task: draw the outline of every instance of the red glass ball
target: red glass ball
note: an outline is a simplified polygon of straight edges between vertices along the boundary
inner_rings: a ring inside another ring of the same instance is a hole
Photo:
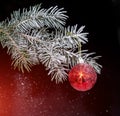
[[[79,91],[85,91],[89,90],[93,87],[96,82],[97,78],[97,75],[95,69],[90,65],[86,63],[81,63],[83,64],[78,64],[73,67],[70,71],[68,76],[70,77],[68,78],[70,83],[73,88]]]

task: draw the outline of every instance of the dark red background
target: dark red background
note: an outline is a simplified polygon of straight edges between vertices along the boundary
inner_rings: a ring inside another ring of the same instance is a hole
[[[42,3],[43,8],[48,8],[52,6],[58,5],[59,8],[64,7],[68,13],[69,18],[66,25],[73,25],[78,24],[79,26],[86,25],[85,31],[89,32],[89,41],[87,45],[82,47],[87,49],[91,52],[95,52],[99,55],[102,55],[102,58],[98,62],[103,65],[102,73],[98,77],[97,83],[95,85],[90,91],[84,92],[79,92],[73,89],[70,85],[68,81],[60,84],[56,84],[50,81],[50,77],[47,76],[47,72],[43,66],[34,66],[31,72],[23,74],[14,69],[11,65],[11,61],[10,56],[6,54],[7,48],[3,49],[0,45],[0,116],[119,116],[120,114],[119,107],[120,109],[120,104],[119,96],[120,98],[119,87],[120,78],[119,74],[120,70],[119,71],[120,62],[119,60],[120,50],[117,37],[117,30],[119,21],[117,19],[117,15],[115,7],[112,1],[98,0],[81,0],[77,1],[53,0],[9,0],[11,1],[4,0],[0,5],[0,21],[4,20],[9,17],[13,10],[17,10],[19,8],[27,7],[31,5],[35,5],[41,3]]]

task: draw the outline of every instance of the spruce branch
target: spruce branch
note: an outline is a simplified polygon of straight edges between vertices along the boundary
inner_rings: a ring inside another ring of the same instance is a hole
[[[87,34],[89,33],[84,33],[83,30],[85,26],[81,26],[79,29],[77,25],[73,25],[75,26],[68,26],[67,28],[63,28],[65,29],[61,32],[57,32],[55,35],[55,36],[57,43],[59,43],[60,46],[63,46],[64,49],[69,49],[73,50],[77,48],[78,48],[79,44],[79,43],[86,44],[84,43],[88,42]]]
[[[90,56],[96,54],[93,52],[91,53],[84,53],[82,57],[84,60],[86,62],[92,66],[96,71],[99,75],[101,72],[102,65],[99,64],[95,61],[97,60],[102,56],[98,56],[92,57]]]
[[[47,27],[54,28],[58,28],[62,29],[65,24],[65,22],[68,16],[64,14],[67,12],[62,9],[64,8],[58,9],[58,7],[57,6],[48,8],[48,9],[41,8],[41,5],[35,5],[37,6],[30,7],[29,10],[25,9],[24,8],[22,13],[20,13],[20,10],[16,11],[15,10],[11,16],[10,24],[12,24],[17,23],[16,28],[18,31],[26,33],[28,30],[33,29],[39,29],[39,28],[47,26]]]
[[[24,72],[24,70],[30,71],[32,66],[38,64],[42,63],[48,71],[48,75],[51,75],[51,80],[56,80],[56,83],[62,82],[66,80],[67,79],[70,68],[80,62],[86,62],[95,68],[96,72],[99,74],[102,66],[97,63],[96,60],[100,57],[98,56],[92,58],[93,53],[88,53],[86,52],[88,51],[79,49],[81,44],[86,44],[88,41],[87,34],[89,33],[83,32],[85,26],[78,27],[78,25],[71,26],[65,27],[66,19],[69,17],[66,15],[66,11],[62,8],[59,9],[57,6],[48,8],[48,9],[41,8],[41,3],[40,5],[30,6],[29,9],[24,8],[21,12],[21,10],[15,11],[11,14],[11,18],[4,21],[0,22],[0,43],[2,44],[3,48],[6,47],[8,48],[8,54],[10,54],[13,61],[12,64],[14,67],[23,72]]]
[[[31,63],[29,60],[28,53],[27,55],[24,51],[20,51],[20,48],[15,41],[10,35],[9,33],[1,29],[0,32],[0,33],[4,34],[4,38],[0,39],[2,40],[0,41],[4,49],[4,47],[5,47],[9,48],[8,49],[7,53],[11,55],[11,57],[13,60],[12,65],[14,65],[14,68],[18,67],[18,69],[22,71],[23,72],[24,72],[24,68],[28,71],[30,71]]]

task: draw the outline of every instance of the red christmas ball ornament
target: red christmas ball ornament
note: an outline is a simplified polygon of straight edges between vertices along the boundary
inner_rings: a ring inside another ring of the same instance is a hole
[[[82,64],[78,64],[73,67],[70,71],[68,77],[69,75],[69,81],[72,87],[77,90],[80,91],[85,91],[89,90],[93,87],[96,82],[97,78],[97,75],[95,69],[90,65],[86,63],[80,63]]]

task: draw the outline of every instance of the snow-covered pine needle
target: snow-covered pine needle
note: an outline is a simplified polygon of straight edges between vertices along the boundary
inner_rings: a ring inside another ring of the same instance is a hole
[[[21,10],[15,11],[11,14],[11,18],[9,20],[8,18],[4,21],[0,22],[0,43],[2,44],[3,48],[6,47],[8,48],[8,54],[10,54],[13,61],[12,64],[14,67],[23,72],[24,72],[24,70],[30,71],[32,66],[41,63],[45,66],[46,70],[48,70],[48,75],[51,75],[51,80],[55,80],[56,82],[57,83],[65,81],[67,79],[70,68],[77,64],[80,58],[94,67],[97,73],[100,73],[102,66],[97,63],[96,60],[100,57],[98,56],[92,58],[93,53],[89,53],[88,54],[86,50],[81,50],[79,51],[80,44],[85,44],[88,42],[87,33],[83,31],[85,27],[85,26],[78,27],[78,25],[77,24],[73,26],[65,26],[68,16],[66,15],[66,11],[64,11],[64,8],[58,8],[58,6],[51,7],[47,9],[42,8],[40,3],[39,5],[31,6],[27,9],[28,8],[24,8],[21,12]]]

